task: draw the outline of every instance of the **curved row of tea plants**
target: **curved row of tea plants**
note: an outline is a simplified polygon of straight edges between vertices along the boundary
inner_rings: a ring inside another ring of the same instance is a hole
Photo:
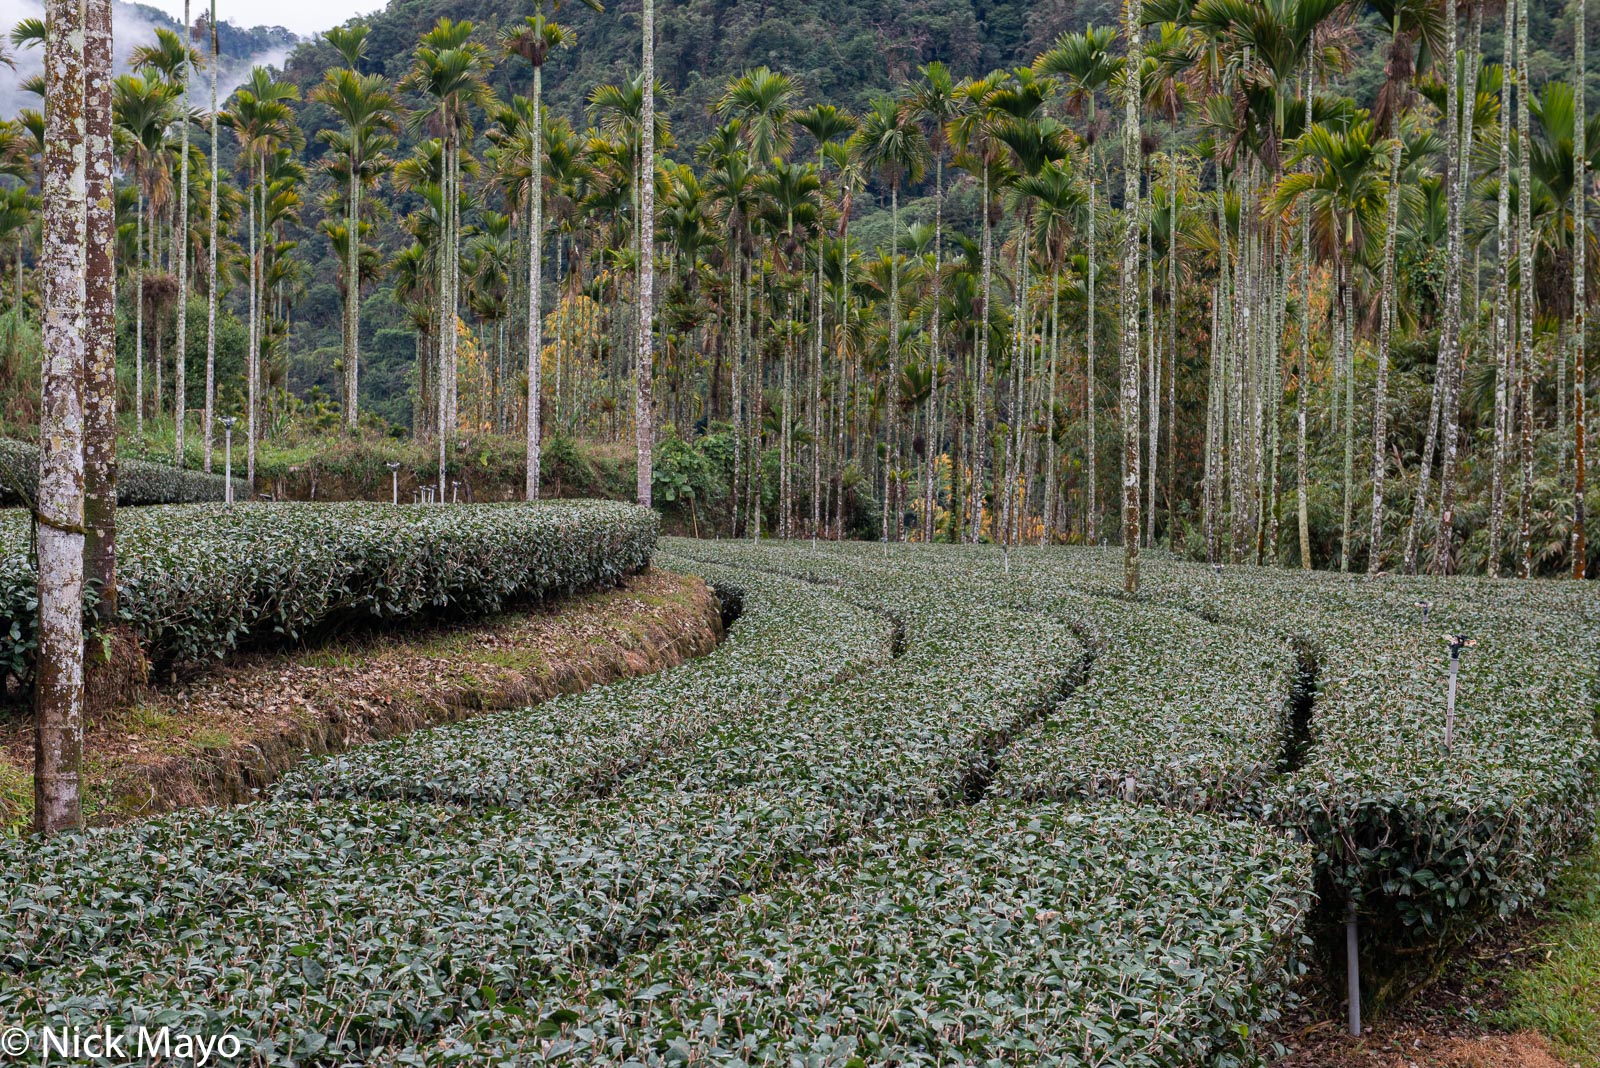
[[[91,837],[92,848],[5,859],[5,897],[26,904],[7,916],[6,1018],[171,1022],[193,1032],[249,1036],[253,1058],[272,1064],[445,1059],[473,1029],[492,1021],[509,1053],[527,1032],[495,1017],[504,1005],[558,1030],[601,1035],[615,1054],[617,1012],[660,996],[686,973],[649,970],[703,952],[731,960],[749,923],[786,901],[796,930],[852,930],[852,960],[872,951],[871,934],[845,891],[875,885],[897,909],[899,954],[874,987],[856,989],[854,975],[797,957],[793,994],[828,1002],[858,998],[867,1015],[830,1024],[870,1042],[947,1057],[958,1047],[893,1020],[936,1011],[937,991],[948,986],[936,916],[966,907],[999,920],[969,985],[950,995],[994,1024],[970,1039],[977,1050],[1016,1021],[1001,1000],[1064,983],[1079,994],[1040,1018],[1063,1035],[1132,1028],[1237,1036],[1269,1012],[1294,947],[1289,903],[1305,895],[1293,850],[1275,838],[1173,874],[1173,860],[1219,831],[1190,817],[1140,816],[1141,829],[1115,832],[1129,816],[1077,817],[981,805],[942,824],[906,823],[975,798],[1007,744],[1081,675],[1084,654],[1067,624],[1044,614],[972,602],[972,587],[877,577],[848,584],[852,608],[826,587],[735,568],[748,610],[728,642],[708,659],[663,674],[647,700],[622,701],[612,719],[555,717],[565,730],[514,739],[509,716],[486,732],[448,728],[453,762],[434,769],[444,807],[393,801],[275,802],[213,817],[190,814]],[[1127,921],[1068,957],[1047,950],[1058,932],[1045,917],[1041,944],[1000,911],[1014,905],[1009,872],[1072,905],[1060,930],[1088,931],[1097,911],[1123,904]],[[710,723],[617,755],[627,713],[705,702]],[[385,744],[359,754],[385,783],[426,771],[427,743],[417,750]],[[710,980],[728,1006],[749,1005],[755,1022],[765,979],[718,971]],[[308,765],[288,792],[346,788],[351,768],[329,761]],[[670,1044],[681,1006],[625,1034],[642,1055]],[[698,668],[741,676],[747,703],[719,698]],[[969,894],[947,874],[979,858],[995,877]],[[896,1003],[892,976],[922,968],[930,978]],[[1201,938],[1225,947],[1216,958],[1185,959],[1182,946]],[[1281,892],[1257,894],[1257,874],[1282,874]],[[779,1035],[753,1059],[777,1059],[792,1040]],[[1141,1001],[1170,1007],[1132,1022],[1129,1007]],[[898,622],[900,656],[889,657],[887,618]],[[537,748],[574,771],[518,753]],[[1029,1026],[1018,1041],[1057,1041]],[[479,1064],[491,1051],[479,1044],[464,1059]],[[536,723],[553,704],[522,713]],[[791,1036],[808,1024],[788,1013]],[[613,796],[560,803],[588,792]]]
[[[652,766],[648,778],[653,786],[712,791],[758,787],[846,807],[870,818],[924,812],[969,798],[986,786],[998,755],[1011,740],[1082,679],[1086,652],[1070,627],[1057,619],[973,600],[958,584],[923,582],[861,570],[848,579],[830,577],[821,586],[893,623],[901,655],[876,671],[853,678],[755,719],[730,719],[698,741],[678,759]],[[745,562],[743,550],[719,548],[698,558]]]
[[[651,511],[608,502],[562,502],[533,505],[391,506],[368,504],[244,504],[233,506],[165,506],[130,512],[119,523],[118,612],[156,667],[212,659],[240,647],[267,647],[302,641],[346,626],[430,616],[487,614],[513,603],[611,582],[648,566],[659,524]],[[0,518],[0,666],[26,676],[35,638],[34,576],[25,517],[15,513]]]
[[[1600,756],[1599,715],[1600,607],[1587,589],[1566,584],[1285,574],[1266,569],[1227,568],[1217,575],[1192,565],[1155,561],[1144,576],[1151,598],[1231,626],[1262,641],[1303,640],[1316,660],[1318,689],[1302,764],[1275,784],[1266,799],[1265,818],[1301,832],[1317,846],[1318,879],[1329,914],[1339,916],[1352,904],[1380,943],[1435,941],[1463,936],[1540,898],[1595,828]],[[1468,634],[1479,642],[1462,656],[1452,745],[1445,747],[1449,634]]]
[[[1384,938],[1435,939],[1465,932],[1538,898],[1594,829],[1600,757],[1595,725],[1600,708],[1600,608],[1587,590],[1552,584],[1304,575],[1150,560],[1140,602],[1120,600],[1118,562],[1109,552],[1014,552],[1008,574],[997,555],[958,548],[894,546],[887,561],[877,546],[824,546],[819,550],[791,547],[767,555],[779,566],[831,581],[851,572],[898,572],[987,591],[988,599],[1055,608],[1092,626],[1099,650],[1090,683],[1012,750],[995,789],[1027,797],[1106,792],[1171,804],[1250,812],[1303,834],[1318,845],[1318,872],[1330,913],[1353,901]],[[1444,750],[1447,632],[1478,636],[1461,669],[1454,745]],[[1293,687],[1308,680],[1315,669],[1315,700],[1308,707]]]
[[[821,863],[686,925],[660,944],[585,975],[583,1000],[478,1010],[436,1043],[379,1050],[369,1063],[386,1065],[573,1064],[608,1066],[725,1065],[1035,1065],[1151,1067],[1253,1064],[1258,1024],[1277,1018],[1304,944],[1298,932],[1311,903],[1308,857],[1276,834],[1206,818],[1133,806],[984,803],[857,837]]]
[[[1265,641],[1160,605],[1093,599],[1083,610],[1098,637],[1092,682],[1055,708],[1049,719],[1016,743],[994,787],[1001,795],[1024,799],[1115,798],[1239,816],[1259,815],[1267,786],[1285,765],[1294,746],[1293,698],[1298,674],[1293,650],[1283,642]]]
[[[684,747],[725,721],[764,724],[799,696],[865,670],[890,657],[889,632],[881,619],[801,582],[701,567],[708,580],[736,588],[744,610],[728,639],[708,656],[653,675],[636,677],[543,703],[535,710],[509,710],[363,747],[340,756],[301,764],[286,776],[279,790],[287,797],[360,797],[446,801],[463,804],[532,806],[603,792],[656,756]]]
[[[1160,1066],[1248,1061],[1257,1023],[1276,1018],[1300,946],[1299,929],[1311,902],[1307,859],[1277,836],[1175,814],[1133,808],[985,805],[898,827],[893,837],[862,842],[802,876],[689,928],[656,951],[623,962],[621,992],[589,1007],[581,1022],[589,1063],[666,1065],[683,1062],[718,1064],[1016,1064]]]
[[[135,459],[119,459],[117,463],[117,502],[119,506],[221,502],[226,497],[226,480],[223,475]],[[0,506],[25,506],[36,499],[40,459],[38,446],[11,439],[0,439]],[[244,479],[234,478],[235,500],[242,501],[249,499],[248,485]]]
[[[1593,679],[1600,612],[1570,617],[1546,605],[1534,622],[1472,590],[1442,585],[1423,588],[1433,607],[1425,623],[1414,603],[1398,612],[1391,600],[1352,589],[1335,612],[1332,597],[1306,613],[1309,635],[1318,648],[1322,695],[1313,725],[1315,745],[1305,765],[1279,785],[1274,818],[1302,829],[1321,846],[1321,870],[1340,895],[1377,922],[1400,927],[1406,937],[1436,938],[1470,930],[1486,919],[1510,914],[1537,899],[1594,832],[1600,757]],[[1446,749],[1448,633],[1476,635],[1478,643],[1462,657],[1452,741]]]
[[[605,800],[538,810],[498,811],[388,803],[269,803],[208,817],[172,817],[86,842],[61,839],[33,857],[6,856],[6,955],[0,959],[0,1011],[6,1019],[115,1029],[168,1024],[192,1034],[240,1036],[252,1063],[346,1065],[386,1042],[420,1042],[473,1011],[520,1000],[572,1002],[586,991],[589,974],[682,918],[760,885],[798,854],[814,852],[835,837],[831,812],[763,797],[665,793],[639,801]]]
[[[285,799],[215,815],[190,813],[31,848],[29,842],[0,846],[0,898],[17,904],[0,916],[0,1017],[134,1025],[159,1019],[198,1033],[241,1035],[261,1063],[343,1063],[383,1041],[423,1039],[462,1013],[511,999],[542,997],[580,964],[594,965],[649,940],[666,924],[762,884],[780,867],[837,839],[833,809],[751,791],[724,794],[660,790],[615,799],[592,798],[652,756],[661,759],[720,716],[751,715],[889,658],[888,634],[882,620],[804,584],[751,574],[737,591],[746,609],[729,640],[708,658],[520,712],[417,735],[419,746],[378,745],[351,755],[374,772],[369,792],[379,796],[436,757],[426,740],[449,739],[459,763],[435,769],[443,806],[394,801]],[[349,794],[360,784],[350,769],[328,760],[305,764],[283,792]],[[653,714],[668,728],[622,735],[632,717]],[[530,733],[507,735],[519,717]]]

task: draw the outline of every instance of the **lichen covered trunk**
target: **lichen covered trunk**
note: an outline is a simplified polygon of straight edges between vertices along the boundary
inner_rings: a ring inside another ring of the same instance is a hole
[[[1140,485],[1140,399],[1138,271],[1139,259],[1139,127],[1142,0],[1125,0],[1123,30],[1128,44],[1127,83],[1125,87],[1124,138],[1123,258],[1121,265],[1122,326],[1121,377],[1121,408],[1123,447],[1123,500],[1124,590],[1136,594],[1139,585]]]
[[[39,620],[36,683],[35,831],[46,834],[82,826],[79,786],[83,743],[84,420],[87,172],[84,8],[75,0],[49,0],[46,11],[46,139],[44,151],[42,249],[42,352],[37,547]]]
[[[86,0],[84,54],[86,157],[86,274],[85,278],[84,471],[85,580],[98,592],[103,616],[116,614],[116,388],[114,242],[115,226],[112,141],[112,33],[110,0]]]

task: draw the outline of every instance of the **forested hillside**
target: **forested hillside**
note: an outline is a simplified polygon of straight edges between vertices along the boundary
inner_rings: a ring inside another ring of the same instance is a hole
[[[664,154],[685,161],[717,124],[714,106],[731,78],[760,65],[790,74],[809,100],[828,101],[856,112],[925,63],[939,60],[960,73],[977,73],[1028,62],[1061,32],[1094,23],[1111,25],[1119,15],[1116,0],[996,0],[934,0],[845,3],[823,0],[784,4],[738,0],[696,0],[660,5],[657,16],[657,75],[667,93],[663,106],[673,135]],[[544,74],[549,109],[581,131],[588,124],[589,100],[598,87],[625,83],[639,71],[639,0],[605,4],[598,14],[579,0],[567,0],[557,14],[577,43],[551,58]],[[307,259],[306,290],[294,316],[290,379],[300,392],[315,388],[332,397],[339,387],[335,370],[340,324],[334,249],[316,234],[316,199],[308,197],[300,252]],[[361,23],[372,27],[361,69],[399,82],[411,66],[417,41],[441,17],[472,21],[484,43],[527,15],[527,5],[500,0],[399,0]],[[381,282],[362,314],[373,343],[372,409],[399,423],[410,421],[404,374],[413,359],[413,335]],[[340,56],[326,41],[303,44],[286,62],[284,76],[306,96]],[[501,62],[487,76],[499,100],[529,93],[527,66]],[[315,162],[326,150],[314,133],[332,117],[318,108],[307,108],[305,158]],[[396,212],[383,242],[403,241]],[[417,133],[399,129],[402,153]],[[855,210],[872,215],[875,205],[863,201]]]
[[[1029,61],[1061,32],[1092,22],[1113,24],[1119,13],[1115,0],[918,0],[914,2],[810,0],[779,4],[768,0],[688,0],[657,5],[656,75],[672,94],[670,113],[684,143],[699,143],[715,124],[711,109],[730,77],[762,64],[796,77],[813,97],[860,111],[873,93],[883,91],[927,61],[939,60],[966,74]],[[577,46],[550,61],[545,80],[552,110],[578,123],[589,96],[598,85],[622,82],[639,71],[639,0],[610,3],[598,14],[578,0],[566,0],[555,17],[576,34]],[[365,68],[399,79],[410,64],[416,41],[441,17],[472,20],[489,33],[526,16],[529,5],[497,0],[398,0],[366,21],[372,28]],[[329,47],[303,49],[288,64],[286,75],[308,88],[337,57]],[[491,74],[489,82],[502,99],[528,91],[528,73],[504,64]]]
[[[259,70],[222,105],[213,283],[209,223],[212,128],[205,107],[190,126],[186,180],[176,88],[187,76],[178,37],[160,33],[118,83],[118,390],[135,442],[169,441],[184,463],[213,415],[237,413],[255,474],[257,443],[288,444],[316,455],[318,435],[408,437],[433,457],[438,487],[478,455],[509,456],[526,445],[531,472],[544,440],[638,443],[642,495],[687,511],[686,522],[734,532],[1007,541],[1138,541],[1212,559],[1383,568],[1585,573],[1591,268],[1600,266],[1588,167],[1600,146],[1586,100],[1600,99],[1593,73],[1576,79],[1579,1],[653,3],[653,99],[643,85],[643,7],[575,0],[532,17],[524,5],[409,1],[347,24]],[[26,425],[34,395],[30,229],[39,126],[24,116],[8,130],[12,174],[0,244],[15,253],[10,361],[0,370],[8,420]],[[204,46],[190,69],[192,99],[210,78]],[[654,182],[640,181],[651,114]],[[654,270],[645,270],[639,233],[649,228]]]

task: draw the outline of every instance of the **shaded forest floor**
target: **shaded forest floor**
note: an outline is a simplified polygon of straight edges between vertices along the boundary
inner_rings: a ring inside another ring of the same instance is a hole
[[[1395,1011],[1372,1021],[1361,1039],[1345,1035],[1344,1005],[1312,997],[1282,1029],[1278,1038],[1296,1052],[1277,1062],[1278,1068],[1600,1068],[1600,845],[1599,841],[1554,888],[1547,904],[1502,926],[1495,934],[1465,947],[1450,964],[1441,979]]]
[[[618,587],[576,595],[475,622],[357,635],[310,650],[241,656],[163,685],[147,686],[129,703],[91,722],[86,739],[86,811],[92,824],[115,823],[181,807],[249,801],[298,760],[492,710],[515,707],[620,678],[655,671],[711,651],[723,635],[719,602],[700,579],[654,570],[628,578]],[[31,819],[32,721],[24,709],[0,710],[0,833],[15,832]]]

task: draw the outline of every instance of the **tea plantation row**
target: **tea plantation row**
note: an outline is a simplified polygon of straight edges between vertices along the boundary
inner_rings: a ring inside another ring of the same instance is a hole
[[[1419,940],[1473,925],[1536,894],[1593,819],[1595,611],[1559,588],[1347,581],[1152,563],[1141,601],[1115,595],[1115,560],[1099,553],[1014,553],[1008,572],[989,550],[673,542],[657,563],[702,574],[745,610],[718,651],[677,669],[301,765],[268,803],[0,850],[0,1019],[121,1025],[135,1020],[242,1038],[255,1064],[790,1064],[1241,1065],[1259,1059],[1260,1033],[1289,1003],[1317,917],[1355,900],[1370,928]],[[1478,628],[1484,638],[1464,674],[1456,746],[1441,752],[1442,627]],[[1425,626],[1413,602],[1434,602]]]
[[[1139,603],[1123,599],[1115,560],[1094,552],[1014,554],[1008,577],[997,556],[985,562],[959,550],[935,547],[885,560],[861,546],[761,550],[759,564],[827,580],[862,571],[970,575],[995,600],[1071,615],[1111,651],[1096,661],[1093,686],[1076,695],[1016,751],[996,791],[1021,798],[1119,796],[1194,810],[1246,815],[1304,838],[1316,846],[1319,890],[1330,913],[1354,905],[1377,946],[1460,937],[1535,900],[1594,831],[1600,763],[1600,605],[1585,586],[1292,574],[1262,569],[1211,570],[1183,563],[1152,561]],[[1448,634],[1476,635],[1461,671],[1453,745],[1445,749]]]
[[[226,480],[223,475],[124,457],[117,464],[117,496],[119,506],[222,502],[226,495]],[[0,506],[25,506],[36,500],[40,459],[38,446],[0,437]],[[243,501],[249,498],[248,486],[244,479],[234,478],[235,500]]]
[[[659,522],[649,510],[602,502],[561,502],[536,505],[404,506],[361,504],[257,504],[156,507],[125,513],[119,521],[118,612],[156,668],[218,657],[234,649],[288,644],[351,625],[433,616],[483,614],[513,603],[614,581],[649,564]],[[26,679],[35,645],[36,581],[25,515],[0,512],[0,669]]]

